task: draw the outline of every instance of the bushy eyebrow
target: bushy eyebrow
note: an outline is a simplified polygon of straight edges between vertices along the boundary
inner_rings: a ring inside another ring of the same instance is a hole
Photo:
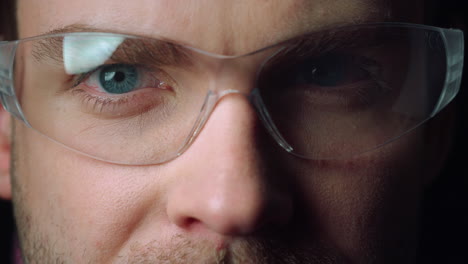
[[[179,44],[162,39],[158,39],[154,38],[129,36],[119,46],[109,60],[121,63],[149,65],[155,67],[171,66],[176,67],[190,67],[193,63],[192,56],[193,52]],[[86,32],[95,33],[112,33],[121,34],[123,33],[99,29],[83,25],[76,25],[76,24],[53,30],[45,34],[33,44],[32,53],[35,59],[41,61],[45,59],[51,59],[56,62],[63,63],[63,34],[70,33],[82,33]]]
[[[166,66],[183,67],[190,67],[193,63],[192,56],[192,52],[182,46],[161,40],[144,38],[140,39],[127,38],[112,55],[111,59],[115,61],[122,61],[131,64],[139,64],[150,65],[160,67]]]

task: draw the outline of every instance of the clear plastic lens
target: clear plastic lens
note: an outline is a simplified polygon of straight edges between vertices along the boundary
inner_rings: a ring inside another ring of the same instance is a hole
[[[430,117],[443,88],[446,74],[446,54],[441,33],[406,27],[376,27],[368,26],[340,32],[330,32],[321,38],[332,38],[340,35],[351,36],[352,40],[345,39],[334,47],[323,47],[324,52],[318,53],[312,49],[298,48],[294,45],[268,62],[261,73],[258,86],[265,105],[279,132],[295,153],[301,156],[319,159],[328,159],[352,156],[378,147],[402,135]],[[311,35],[300,41],[304,43],[312,43],[318,36]]]
[[[119,43],[114,52],[106,52],[108,58],[94,56],[99,52],[87,50],[96,48],[92,45],[80,45],[84,57],[91,56],[92,63],[82,58],[78,50],[71,52],[65,51],[67,41],[65,37],[55,37],[22,43],[17,49],[17,59],[22,57],[27,58],[29,54],[34,54],[29,61],[16,60],[17,73],[24,72],[23,76],[16,75],[16,86],[19,101],[27,120],[32,127],[53,139],[71,148],[98,158],[112,162],[133,164],[157,162],[166,159],[179,151],[194,125],[205,97],[206,91],[200,91],[195,87],[184,87],[182,83],[176,82],[167,71],[171,65],[165,65],[155,57],[153,61],[137,61],[138,56],[127,57],[135,49],[140,50],[147,45],[156,44],[147,39],[128,39],[121,41],[122,37],[84,35],[72,37],[75,42],[88,43],[100,42],[97,48],[104,47],[109,48],[103,42],[107,41],[112,44]],[[56,49],[52,53],[43,47],[50,45],[64,47],[63,52]],[[134,54],[143,58],[144,54]]]
[[[98,159],[123,164],[152,164],[166,161],[180,154],[193,140],[216,103],[226,91],[236,91],[252,96],[260,117],[273,137],[288,151],[305,158],[324,159],[350,157],[376,148],[406,133],[429,118],[437,106],[446,81],[447,55],[446,40],[441,30],[406,25],[378,24],[348,27],[304,35],[253,53],[236,57],[220,56],[160,40],[102,33],[75,33],[37,38],[18,42],[14,64],[14,87],[22,113],[30,126],[50,138],[68,147]]]

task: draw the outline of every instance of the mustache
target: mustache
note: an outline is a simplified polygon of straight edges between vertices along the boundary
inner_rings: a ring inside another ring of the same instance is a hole
[[[171,239],[169,243],[162,243],[155,240],[145,244],[133,243],[126,255],[120,255],[114,263],[145,264],[180,264],[185,263],[218,264],[318,264],[349,263],[344,256],[340,256],[338,252],[326,247],[321,243],[317,243],[305,245],[291,244],[275,239],[253,238],[241,238],[231,239],[224,247],[220,248],[216,246],[211,241],[196,241],[180,236],[176,236]]]

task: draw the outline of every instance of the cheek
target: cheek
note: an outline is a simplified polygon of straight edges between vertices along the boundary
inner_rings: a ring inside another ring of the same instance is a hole
[[[45,244],[56,241],[58,253],[62,251],[71,254],[78,254],[84,250],[97,248],[99,250],[87,250],[87,254],[98,253],[103,257],[115,255],[124,245],[137,228],[149,216],[145,214],[153,208],[163,208],[164,197],[160,189],[162,176],[154,169],[149,173],[119,166],[100,163],[70,151],[23,126],[18,124],[17,134],[16,151],[16,185],[21,187],[17,193],[22,208],[31,219],[31,228],[45,236],[41,238]],[[92,259],[97,256],[83,256],[77,255],[71,257],[77,261],[81,259]],[[162,217],[152,215],[152,219]],[[165,221],[153,221],[158,224]],[[104,262],[104,258],[98,260]]]
[[[295,175],[300,175],[298,184],[302,197],[298,198],[304,203],[306,218],[311,224],[310,228],[313,236],[319,237],[346,253],[354,259],[364,256],[363,252],[376,251],[384,251],[391,248],[407,248],[398,244],[404,241],[412,241],[417,220],[418,208],[422,193],[422,164],[424,160],[422,153],[423,146],[421,130],[417,130],[378,150],[363,155],[351,160],[339,161],[299,161],[291,166]]]

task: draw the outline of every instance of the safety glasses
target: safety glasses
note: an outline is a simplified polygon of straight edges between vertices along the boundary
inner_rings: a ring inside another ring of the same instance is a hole
[[[3,106],[17,118],[47,137],[69,148],[94,158],[113,163],[135,165],[156,164],[170,160],[182,154],[196,138],[219,100],[231,94],[242,94],[251,102],[266,130],[284,150],[300,157],[310,159],[337,159],[348,158],[380,147],[402,136],[434,116],[456,96],[461,82],[463,62],[463,33],[459,30],[437,28],[421,25],[394,23],[380,23],[340,27],[307,34],[240,56],[225,56],[211,53],[165,40],[109,33],[83,32],[49,35],[9,42],[0,42],[0,94]]]

